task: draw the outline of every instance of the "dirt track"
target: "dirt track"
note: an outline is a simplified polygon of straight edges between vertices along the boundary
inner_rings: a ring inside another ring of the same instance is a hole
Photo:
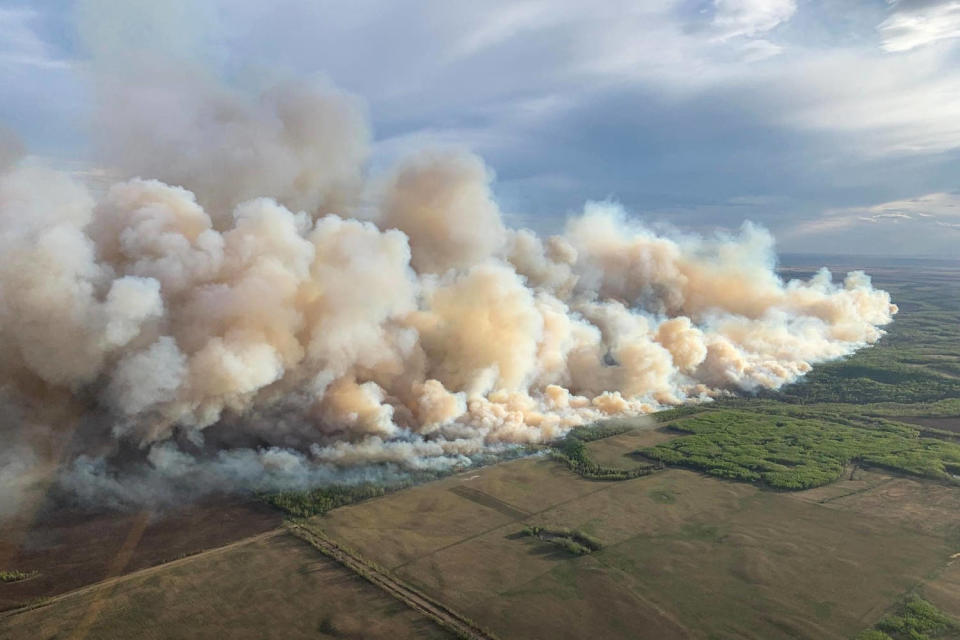
[[[304,540],[324,554],[340,563],[417,611],[426,615],[461,637],[477,640],[496,640],[495,636],[436,601],[404,584],[377,567],[373,566],[337,544],[322,534],[311,530],[299,524],[291,523],[288,527],[292,533]]]

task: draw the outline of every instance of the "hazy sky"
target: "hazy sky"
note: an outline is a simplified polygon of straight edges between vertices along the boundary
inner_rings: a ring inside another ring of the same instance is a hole
[[[120,55],[129,43],[199,60],[228,82],[242,88],[262,77],[322,77],[365,98],[376,137],[375,168],[411,148],[432,144],[467,146],[484,156],[497,174],[496,191],[513,224],[543,231],[559,229],[566,214],[590,199],[614,198],[638,216],[687,228],[737,227],[746,218],[771,228],[784,251],[955,256],[960,234],[960,0],[685,0],[379,1],[263,0],[31,2],[0,2],[0,123],[18,136],[37,161],[93,167],[88,120],[92,111],[91,58]]]

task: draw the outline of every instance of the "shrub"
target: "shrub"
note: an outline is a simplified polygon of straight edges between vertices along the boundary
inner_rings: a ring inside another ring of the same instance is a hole
[[[575,555],[585,555],[602,548],[602,543],[591,535],[575,530],[567,528],[551,528],[534,525],[527,525],[520,533],[524,536],[535,536],[541,540],[560,547]]]
[[[896,610],[877,622],[874,628],[863,632],[857,636],[855,640],[932,640],[940,637],[947,633],[960,630],[960,625],[929,602],[915,596],[911,596],[899,605]]]
[[[9,570],[7,571],[0,571],[0,582],[7,583],[17,582],[39,575],[36,571],[27,572],[16,570]]]

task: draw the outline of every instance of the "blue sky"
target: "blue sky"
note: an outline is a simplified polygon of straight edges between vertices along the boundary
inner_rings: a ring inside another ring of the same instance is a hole
[[[36,161],[85,168],[94,166],[89,122],[95,106],[91,66],[132,46],[164,56],[190,56],[237,88],[264,74],[325,78],[365,99],[375,135],[374,168],[413,148],[431,144],[467,146],[483,156],[497,174],[496,191],[513,224],[550,232],[588,199],[616,199],[637,216],[687,229],[736,228],[747,218],[772,229],[783,251],[954,256],[960,235],[960,0],[653,0],[462,2],[457,0],[328,2],[313,0],[170,2],[50,0],[0,3],[0,125],[16,133]]]

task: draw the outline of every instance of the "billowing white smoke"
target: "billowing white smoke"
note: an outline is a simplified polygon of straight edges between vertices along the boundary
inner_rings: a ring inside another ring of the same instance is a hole
[[[574,426],[616,415],[636,415],[733,391],[780,387],[819,363],[876,341],[897,308],[858,271],[836,286],[825,270],[808,281],[783,282],[774,271],[773,241],[768,233],[747,223],[737,235],[665,237],[628,218],[616,204],[591,203],[555,237],[507,228],[490,190],[491,174],[480,159],[467,153],[431,151],[403,160],[386,179],[362,180],[368,130],[349,97],[333,91],[299,88],[270,91],[253,104],[225,91],[157,92],[128,99],[109,136],[117,165],[133,176],[96,195],[63,173],[13,167],[0,176],[0,372],[7,402],[26,418],[7,418],[2,431],[20,466],[62,462],[61,482],[88,499],[160,499],[180,486],[200,490],[293,486],[402,470],[447,468],[517,444],[553,440]],[[24,475],[4,458],[0,478]]]

